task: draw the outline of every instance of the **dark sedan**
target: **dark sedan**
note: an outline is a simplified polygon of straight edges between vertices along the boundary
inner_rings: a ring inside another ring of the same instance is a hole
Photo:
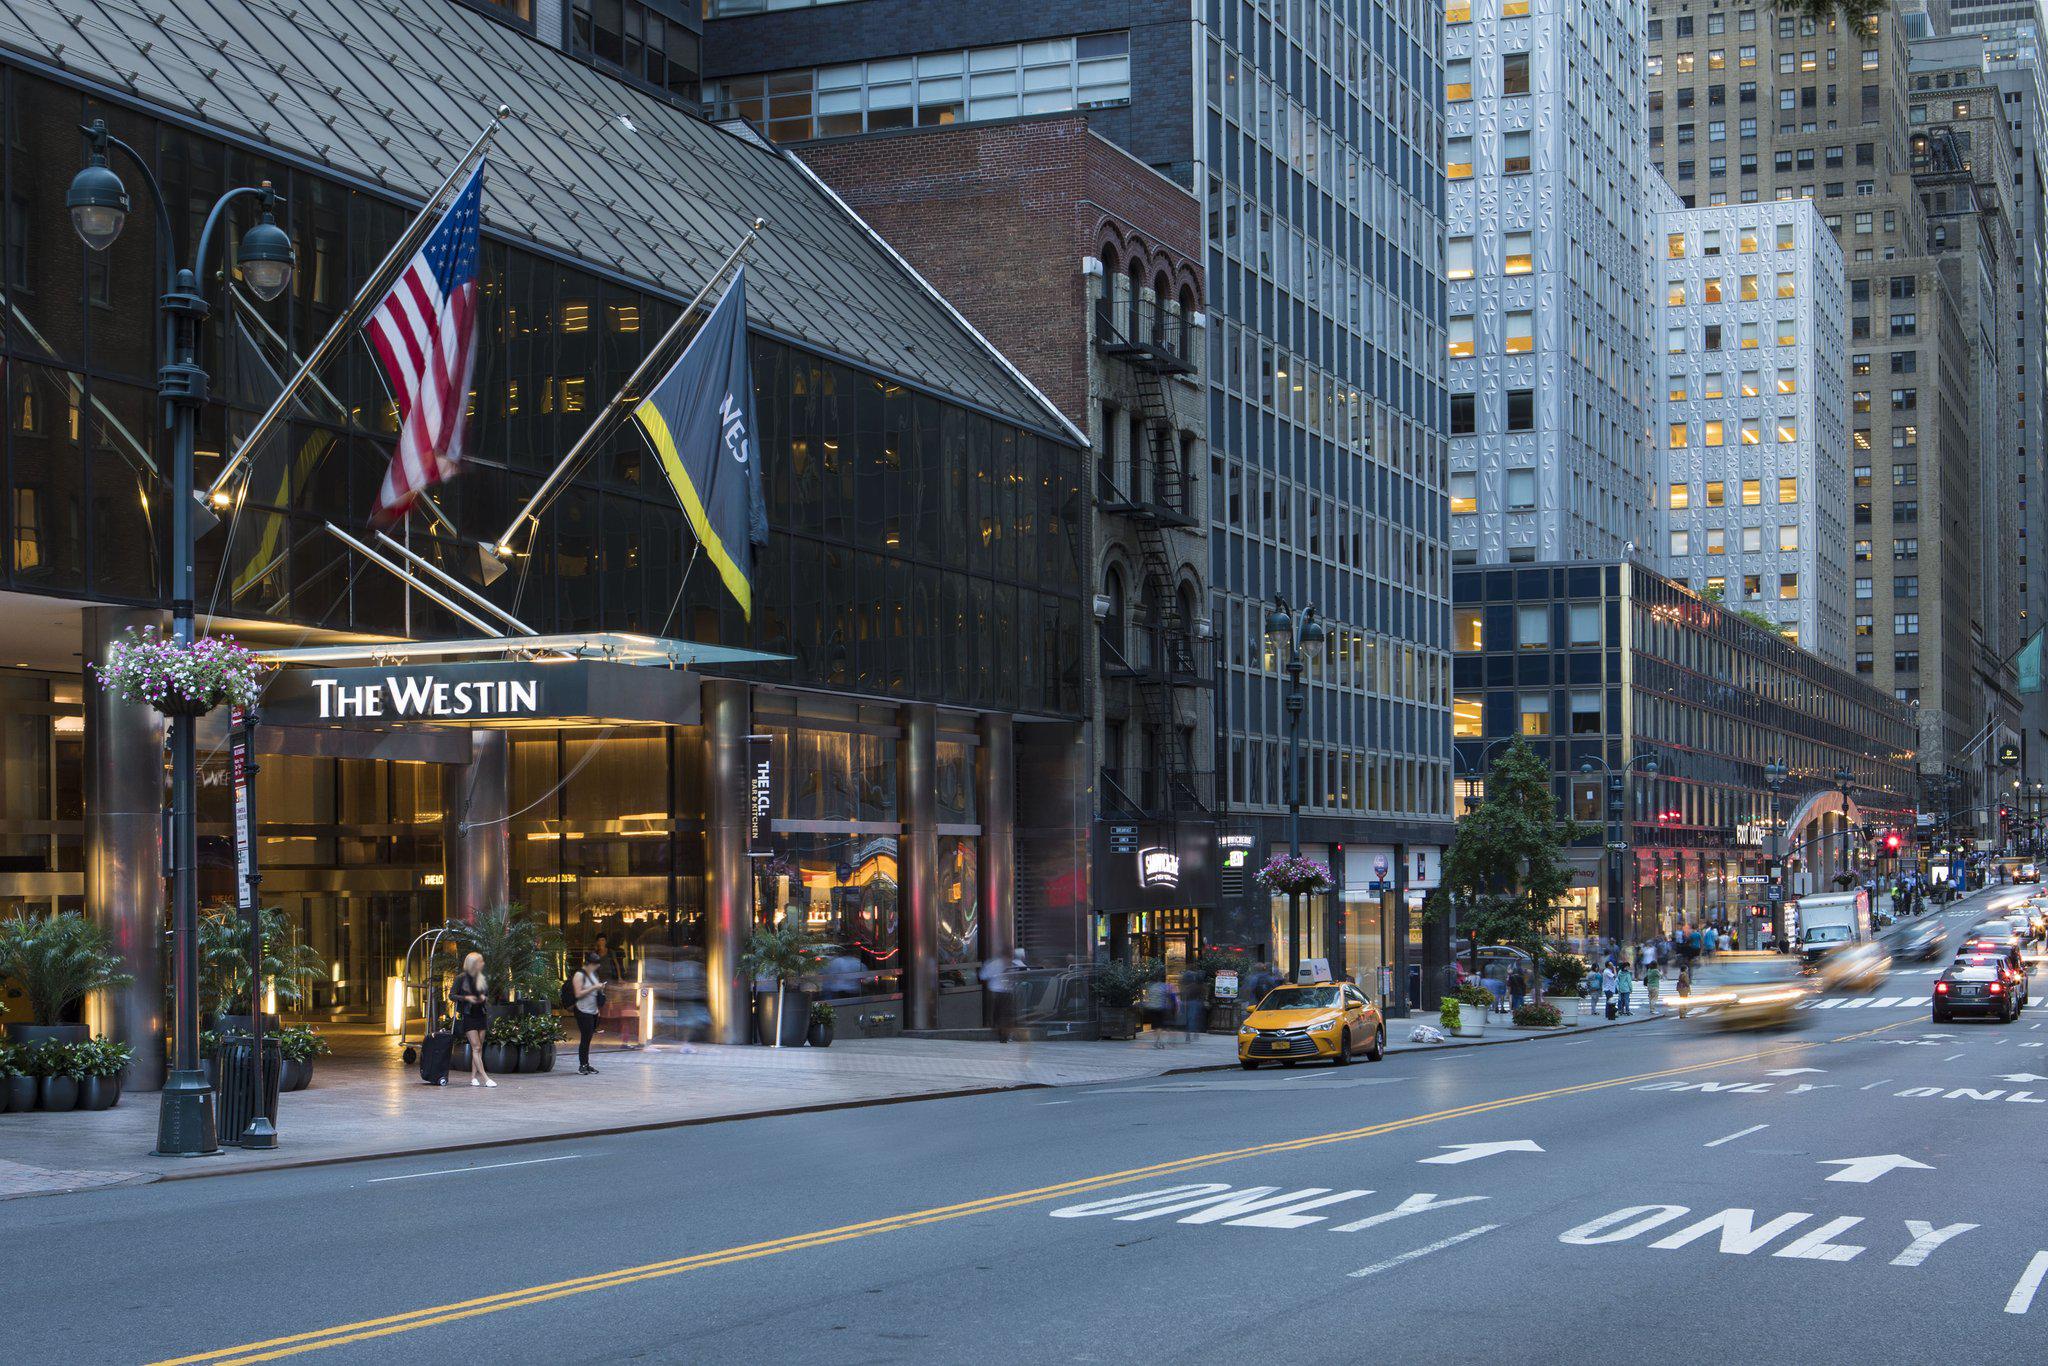
[[[2019,1017],[2020,994],[2009,966],[2001,956],[1993,954],[1972,954],[1958,959],[1934,982],[1932,997],[1932,1020],[1942,1024],[1960,1016],[1983,1016],[2009,1023]]]

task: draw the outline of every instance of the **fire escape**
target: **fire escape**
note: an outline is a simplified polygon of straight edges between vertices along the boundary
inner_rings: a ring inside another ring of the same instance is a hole
[[[1195,367],[1161,339],[1133,339],[1119,329],[1107,299],[1095,306],[1095,345],[1099,353],[1113,361],[1116,387],[1142,428],[1142,445],[1131,452],[1129,488],[1118,487],[1111,463],[1099,461],[1098,508],[1106,515],[1126,518],[1139,553],[1147,618],[1138,648],[1129,655],[1105,634],[1101,647],[1103,678],[1126,683],[1134,711],[1153,739],[1149,772],[1104,771],[1104,810],[1167,819],[1207,814],[1213,809],[1213,773],[1196,771],[1182,722],[1181,698],[1193,690],[1215,686],[1208,641],[1198,641],[1176,593],[1177,561],[1167,536],[1199,525],[1190,475],[1183,463],[1179,418],[1171,385],[1176,377],[1192,373]]]

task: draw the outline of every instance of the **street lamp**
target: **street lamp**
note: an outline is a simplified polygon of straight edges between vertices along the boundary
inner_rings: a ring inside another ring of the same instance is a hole
[[[1782,760],[1773,759],[1764,764],[1765,783],[1771,793],[1771,820],[1772,838],[1771,867],[1766,892],[1771,915],[1773,942],[1781,952],[1786,950],[1786,927],[1784,923],[1785,875],[1783,864],[1783,829],[1780,798],[1789,775],[1788,767]]]
[[[1312,604],[1296,612],[1290,610],[1284,596],[1276,594],[1266,622],[1267,635],[1284,654],[1283,666],[1290,682],[1284,700],[1289,725],[1288,799],[1290,856],[1298,858],[1301,854],[1300,833],[1301,783],[1300,760],[1300,722],[1306,704],[1302,678],[1308,662],[1319,652],[1326,634],[1316,609]],[[1289,891],[1289,981],[1297,977],[1301,954],[1301,928],[1299,893]]]
[[[158,308],[168,326],[169,353],[158,374],[158,394],[167,407],[173,446],[171,588],[174,642],[189,646],[194,638],[194,453],[196,422],[207,395],[208,375],[198,362],[198,328],[210,310],[202,280],[217,228],[229,204],[242,197],[257,197],[262,206],[262,220],[243,236],[239,253],[243,281],[260,300],[273,300],[290,285],[296,260],[288,234],[274,222],[273,208],[282,201],[269,184],[230,189],[215,202],[205,220],[190,267],[178,267],[169,204],[147,161],[130,145],[110,133],[102,119],[82,128],[90,147],[89,163],[74,176],[66,200],[76,233],[90,250],[106,251],[119,236],[130,208],[128,190],[108,163],[109,148],[119,149],[136,166],[154,201],[157,218],[160,280],[167,283]],[[172,799],[173,1067],[161,1095],[157,1152],[166,1155],[198,1155],[218,1150],[214,1095],[200,1066],[199,1047],[195,791],[195,716],[177,715],[170,722],[173,763]],[[263,1005],[252,982],[252,1011]],[[256,1111],[265,1108],[259,1088]]]
[[[1853,877],[1852,863],[1853,859],[1852,828],[1850,819],[1851,791],[1856,775],[1852,767],[1845,761],[1839,766],[1834,775],[1836,787],[1842,798],[1842,809],[1840,814],[1842,843],[1841,866],[1837,873]]]
[[[1584,775],[1605,774],[1608,778],[1609,793],[1605,865],[1608,873],[1609,901],[1606,930],[1609,938],[1619,938],[1621,907],[1626,870],[1621,858],[1629,846],[1622,833],[1627,782],[1630,772],[1639,765],[1645,773],[1654,776],[1659,772],[1659,762],[1653,753],[1644,752],[1633,755],[1615,769],[1590,757],[1581,760],[1578,771]]]

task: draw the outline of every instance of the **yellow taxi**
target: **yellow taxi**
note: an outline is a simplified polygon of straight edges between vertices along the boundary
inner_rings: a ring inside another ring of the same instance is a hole
[[[1347,1065],[1361,1054],[1371,1062],[1384,1057],[1386,1037],[1382,1012],[1354,985],[1348,981],[1280,986],[1267,994],[1244,1019],[1238,1034],[1238,1056],[1243,1069],[1254,1070],[1269,1060],[1290,1067],[1301,1061],[1329,1061],[1335,1065]]]

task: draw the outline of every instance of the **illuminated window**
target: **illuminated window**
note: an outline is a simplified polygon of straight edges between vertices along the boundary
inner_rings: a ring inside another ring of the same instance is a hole
[[[1777,392],[1782,395],[1788,395],[1796,393],[1797,389],[1796,373],[1792,370],[1786,369],[1780,369],[1777,376]]]
[[[1533,245],[1532,234],[1527,232],[1511,232],[1504,235],[1503,243],[1504,257],[1504,274],[1511,276],[1527,275],[1533,272]]]
[[[1711,400],[1721,399],[1724,395],[1723,389],[1725,378],[1720,371],[1710,371],[1703,376],[1702,389],[1702,397]]]
[[[1682,307],[1686,301],[1686,292],[1684,280],[1671,280],[1667,286],[1667,307]]]
[[[1761,480],[1745,479],[1741,483],[1741,500],[1744,505],[1757,505],[1762,502],[1761,491]],[[1750,424],[1745,423],[1745,433]],[[1744,444],[1754,444],[1746,440]]]
[[[1475,273],[1475,253],[1474,240],[1471,236],[1450,237],[1447,242],[1446,265],[1446,279],[1456,281],[1473,279]]]
[[[1795,282],[1794,275],[1789,272],[1782,272],[1777,275],[1777,295],[1781,300],[1795,297]]]
[[[1471,472],[1452,472],[1449,481],[1450,509],[1453,515],[1472,514],[1478,512],[1478,500],[1476,494],[1476,475]]]
[[[1761,443],[1761,427],[1759,419],[1743,419],[1740,428],[1740,445],[1753,446]],[[1756,481],[1744,481],[1745,502],[1753,502],[1758,500],[1749,498],[1747,494]]]
[[[1446,177],[1454,181],[1470,179],[1473,174],[1473,140],[1469,135],[1447,138]]]
[[[1723,481],[1717,480],[1710,480],[1705,482],[1705,506],[1712,508],[1718,508],[1725,505],[1725,486]]]
[[[1778,481],[1778,503],[1783,504],[1791,504],[1798,502],[1798,480],[1796,476],[1781,476]]]
[[[1688,426],[1685,422],[1675,423],[1669,425],[1668,445],[1670,449],[1685,449],[1688,444]],[[1676,485],[1673,490],[1683,489],[1684,485]]]
[[[1742,301],[1756,301],[1759,296],[1759,276],[1752,274],[1745,274],[1740,277],[1739,296]]]
[[[1519,732],[1524,736],[1548,736],[1551,732],[1550,696],[1547,692],[1519,694]]]
[[[1705,532],[1705,546],[1707,555],[1723,555],[1726,551],[1725,530],[1713,527]]]
[[[1717,304],[1723,302],[1723,282],[1718,276],[1709,278],[1702,282],[1702,303]]]
[[[1746,370],[1741,372],[1740,391],[1741,396],[1748,398],[1754,398],[1759,396],[1760,371],[1755,370]]]
[[[1796,524],[1779,526],[1778,547],[1780,551],[1797,551],[1799,547],[1799,528]]]
[[[1461,694],[1453,697],[1453,738],[1478,738],[1483,734],[1482,719],[1483,701],[1481,697]]]
[[[1669,485],[1668,494],[1668,505],[1671,509],[1678,510],[1689,507],[1689,485],[1682,483]],[[1682,424],[1673,428],[1673,445],[1681,448],[1684,444],[1684,428]]]
[[[1675,382],[1668,390],[1668,400],[1672,402],[1681,402],[1686,400],[1688,396],[1688,390],[1682,382]]]
[[[1532,167],[1532,133],[1526,130],[1506,131],[1502,136],[1502,174],[1515,175],[1530,173]]]
[[[1477,652],[1483,648],[1483,610],[1474,608],[1462,608],[1454,610],[1454,648],[1460,652]]]
[[[1453,58],[1445,61],[1445,95],[1447,102],[1468,102],[1472,96],[1472,63],[1470,58]]]
[[[1739,230],[1739,248],[1742,253],[1747,254],[1756,252],[1759,248],[1758,230],[1754,227],[1745,227]]]
[[[1799,597],[1798,576],[1797,572],[1786,572],[1779,575],[1779,598],[1783,600],[1795,600]]]
[[[1724,421],[1714,419],[1703,421],[1702,445],[1708,447],[1721,447],[1724,443]]]
[[[1472,19],[1472,10],[1470,0],[1447,0],[1445,11],[1445,22],[1452,25],[1470,23]]]
[[[1777,345],[1781,347],[1788,347],[1796,345],[1797,339],[1796,323],[1794,319],[1779,319],[1777,327]]]
[[[1447,329],[1449,355],[1453,358],[1469,358],[1475,354],[1474,319],[1469,315],[1449,317]]]
[[[1510,354],[1533,352],[1533,312],[1525,310],[1507,312],[1505,316],[1505,350]]]
[[[1743,322],[1740,327],[1740,349],[1756,349],[1759,344],[1759,329],[1758,324],[1751,322]]]
[[[1669,543],[1669,554],[1674,557],[1682,557],[1690,554],[1690,541],[1689,532],[1683,529],[1675,529],[1670,532]]]
[[[1796,441],[1798,436],[1796,419],[1788,416],[1778,419],[1776,431],[1778,442],[1782,444]]]
[[[588,330],[590,306],[583,302],[569,302],[562,305],[561,311],[560,330],[566,333],[581,333]]]
[[[1686,255],[1686,238],[1683,232],[1667,234],[1667,254],[1670,259],[1683,259]]]
[[[1527,17],[1530,13],[1531,8],[1530,0],[1502,0],[1501,13],[1502,18]]]

